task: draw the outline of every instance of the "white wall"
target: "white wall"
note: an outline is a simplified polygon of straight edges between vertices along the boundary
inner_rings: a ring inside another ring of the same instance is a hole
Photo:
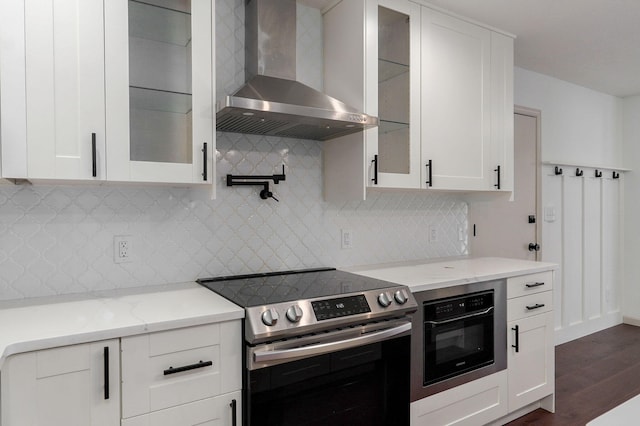
[[[515,104],[541,110],[542,114],[542,161],[565,162],[571,164],[617,167],[622,167],[622,135],[621,131],[622,109],[622,99],[544,75],[515,67]]]
[[[552,208],[556,219],[542,217],[542,260],[559,264],[561,268],[555,279],[554,299],[556,338],[557,343],[568,341],[621,322],[621,268],[620,255],[622,236],[623,179],[612,180],[613,169],[622,167],[622,125],[623,103],[621,99],[517,67],[515,73],[515,105],[541,110],[541,161],[550,163],[542,167],[542,208]],[[564,175],[554,175],[555,163],[564,169]],[[579,178],[574,175],[578,165],[584,170],[584,176]],[[595,168],[603,169],[603,178],[594,178]]]
[[[640,215],[640,198],[637,193],[640,186],[640,171],[638,165],[640,161],[640,96],[624,98],[624,114],[623,123],[624,145],[624,155],[625,163],[631,171],[625,174],[625,205],[624,214],[626,219],[625,224],[624,255],[625,268],[624,273],[624,295],[623,312],[625,321],[640,326],[640,224],[637,219]]]

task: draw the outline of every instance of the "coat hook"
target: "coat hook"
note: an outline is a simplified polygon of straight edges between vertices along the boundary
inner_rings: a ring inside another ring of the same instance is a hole
[[[597,178],[601,178],[602,176],[602,171],[599,171],[597,168],[595,171],[595,177]]]
[[[561,167],[560,169],[558,166],[555,166],[555,175],[562,175],[563,171]]]
[[[579,169],[580,168],[576,168],[576,172],[575,172],[577,177],[583,176],[584,171]]]
[[[615,171],[613,171],[612,176],[613,179],[619,179],[620,175],[620,174]]]

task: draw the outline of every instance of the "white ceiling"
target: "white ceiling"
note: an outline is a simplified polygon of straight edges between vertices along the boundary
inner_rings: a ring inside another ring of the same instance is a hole
[[[640,0],[428,0],[434,5],[516,35],[515,46],[515,66],[551,76],[602,92],[621,97],[640,94]],[[302,2],[321,9],[334,0],[299,0]]]

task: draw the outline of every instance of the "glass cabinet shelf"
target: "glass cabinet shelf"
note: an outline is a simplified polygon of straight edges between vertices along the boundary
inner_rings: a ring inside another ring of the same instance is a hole
[[[192,99],[191,94],[130,86],[129,92],[130,94],[130,107],[133,109],[139,109],[186,114],[190,112],[192,108]]]
[[[386,134],[400,130],[407,129],[409,128],[409,123],[385,120],[380,117],[378,129],[380,134]]]
[[[408,65],[403,64],[379,58],[378,61],[378,82],[381,83],[403,74],[408,73],[410,69]]]
[[[168,7],[170,3],[166,1],[156,0],[143,1],[135,0],[129,0],[129,36],[134,37],[182,46],[187,46],[191,40],[191,18],[190,9],[186,6],[183,11]],[[173,6],[177,3],[182,4],[186,2],[172,2]]]

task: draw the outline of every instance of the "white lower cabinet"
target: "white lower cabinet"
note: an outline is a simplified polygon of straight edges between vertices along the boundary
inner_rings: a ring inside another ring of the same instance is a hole
[[[1,392],[2,399],[1,422],[2,426],[49,426],[54,425],[77,426],[109,426],[118,425],[120,421],[120,372],[119,339],[109,340],[30,352],[8,357],[2,369]]]
[[[151,413],[122,420],[121,426],[168,426],[225,425],[240,425],[242,408],[241,403],[241,390],[213,398],[206,399]],[[234,412],[236,413],[236,419],[234,423]]]
[[[533,410],[540,407],[552,412],[555,408],[554,400],[555,386],[555,355],[552,281],[554,274],[550,271],[513,277],[507,279],[507,363],[507,369],[411,403],[410,412],[412,426],[433,425],[467,425],[504,424]]]
[[[123,338],[121,342],[122,354],[122,417],[125,419],[212,398],[241,389],[241,367],[240,324],[236,321],[167,331]],[[169,418],[171,414],[157,414]]]
[[[488,423],[507,414],[507,371],[503,371],[478,379],[468,383],[442,392],[412,403],[410,407],[411,426],[451,425],[464,426],[475,426]]]
[[[7,358],[1,372],[1,426],[9,426],[154,426],[237,425],[242,423],[241,389],[242,385],[241,325],[239,320],[196,326],[18,354]]]
[[[519,277],[508,280],[507,294],[508,346],[509,394],[509,411],[513,412],[553,394],[555,389],[554,321],[552,307],[552,272]],[[550,407],[544,407],[553,410],[553,403]]]

